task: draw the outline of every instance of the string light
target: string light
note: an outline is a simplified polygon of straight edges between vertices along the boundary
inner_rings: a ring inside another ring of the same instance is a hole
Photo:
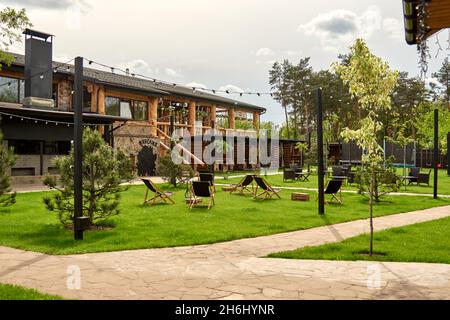
[[[58,121],[45,119],[21,116],[4,112],[0,112],[0,115],[8,117],[11,119],[16,118],[20,118],[20,121],[28,120],[29,121],[34,121],[36,124],[40,122],[47,124],[45,125],[51,124],[55,124],[56,126],[60,124],[62,125],[66,125],[68,127],[72,126],[74,124],[71,122]],[[84,123],[83,122],[83,126],[97,126],[100,124]]]
[[[189,88],[194,92],[204,91],[213,93],[214,94],[221,93],[230,95],[231,94],[238,94],[242,97],[244,95],[256,95],[260,97],[263,95],[268,95],[273,98],[273,92],[250,92],[234,91],[222,89],[210,89],[202,87],[196,87],[194,86]],[[174,87],[183,87],[183,85],[171,82],[168,82],[151,77],[142,74],[136,73],[131,73],[131,77],[137,77],[152,81],[156,85],[168,85]],[[90,65],[94,64],[103,68],[111,70],[112,73],[117,74],[114,72],[118,71],[122,73],[127,76],[130,76],[130,73],[123,69],[94,61],[95,60],[85,59]]]
[[[53,66],[42,72],[36,73],[24,79],[20,79],[21,84],[25,83],[26,80],[30,80],[36,77],[38,77],[41,79],[43,79],[46,73],[47,74],[49,72],[57,72],[54,70],[57,70],[63,66],[67,65],[75,59],[73,57],[73,59],[66,61],[68,62],[60,63],[57,67],[53,67]],[[0,84],[0,87],[5,86],[10,86],[13,84],[10,82],[5,82],[7,83]],[[70,69],[70,66],[67,67]]]

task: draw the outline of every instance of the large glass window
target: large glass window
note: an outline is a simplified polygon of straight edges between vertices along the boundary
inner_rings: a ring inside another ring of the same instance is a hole
[[[148,103],[144,101],[124,100],[114,97],[105,97],[105,111],[107,115],[118,116],[135,120],[142,121],[148,120]]]
[[[105,113],[108,115],[116,116],[120,116],[120,100],[119,98],[111,97],[106,97],[105,100]]]
[[[5,102],[14,103],[18,103],[21,101],[21,97],[24,93],[21,94],[20,90],[21,88],[23,93],[23,85],[19,79],[12,78],[6,77],[0,77],[0,101]]]
[[[124,118],[128,118],[130,119],[134,118],[132,116],[131,105],[130,101],[120,101],[120,116]]]
[[[91,110],[92,99],[91,98],[91,93],[89,92],[87,87],[84,87],[83,90],[83,111],[86,112],[90,112]]]
[[[136,120],[148,120],[148,103],[144,101],[134,101],[133,104],[133,119]]]
[[[23,140],[8,140],[8,146],[14,148],[14,153],[18,155],[39,155],[41,152],[41,141]],[[43,151],[42,149],[44,155],[65,155],[69,154],[71,147],[70,141],[43,141]]]

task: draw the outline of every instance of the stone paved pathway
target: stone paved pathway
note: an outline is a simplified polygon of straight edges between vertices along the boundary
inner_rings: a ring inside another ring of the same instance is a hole
[[[257,238],[247,239],[209,245],[64,256],[53,256],[8,248],[0,247],[0,283],[10,283],[38,289],[48,293],[61,295],[68,298],[91,299],[450,299],[450,265],[436,264],[352,262],[291,260],[261,258],[269,253],[342,240],[368,231],[368,221],[361,220],[329,226]],[[428,221],[450,216],[450,206],[376,218],[375,225],[377,230]],[[81,286],[79,290],[68,289],[67,282],[71,266],[79,266],[81,274]]]

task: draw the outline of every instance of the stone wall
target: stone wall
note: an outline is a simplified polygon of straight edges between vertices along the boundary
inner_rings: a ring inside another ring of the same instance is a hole
[[[69,81],[60,81],[58,85],[58,109],[63,110],[71,110],[72,95],[71,93],[73,89],[72,87],[72,83]]]
[[[34,175],[39,176],[40,174],[40,155],[16,155],[16,162],[12,169],[34,169]],[[54,168],[53,161],[57,155],[43,155],[43,175],[50,173],[54,173],[53,169],[49,171],[49,167],[50,169]],[[29,175],[33,175],[33,174],[26,174]],[[26,171],[21,171],[24,172]]]
[[[126,125],[118,129],[114,132],[114,148],[119,149],[129,156],[132,161],[135,168],[138,168],[138,163],[139,155],[144,147],[148,147],[152,149],[153,153],[159,158],[162,152],[161,148],[159,144],[159,139],[154,137],[150,135],[150,127],[140,126],[129,124],[131,125]]]

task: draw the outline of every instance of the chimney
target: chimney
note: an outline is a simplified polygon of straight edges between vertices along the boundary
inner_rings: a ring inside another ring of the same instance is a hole
[[[24,106],[39,107],[43,107],[54,108],[54,103],[52,96],[53,71],[52,68],[52,49],[53,35],[48,34],[34,30],[26,29],[23,34],[25,35],[25,98],[23,102]]]

